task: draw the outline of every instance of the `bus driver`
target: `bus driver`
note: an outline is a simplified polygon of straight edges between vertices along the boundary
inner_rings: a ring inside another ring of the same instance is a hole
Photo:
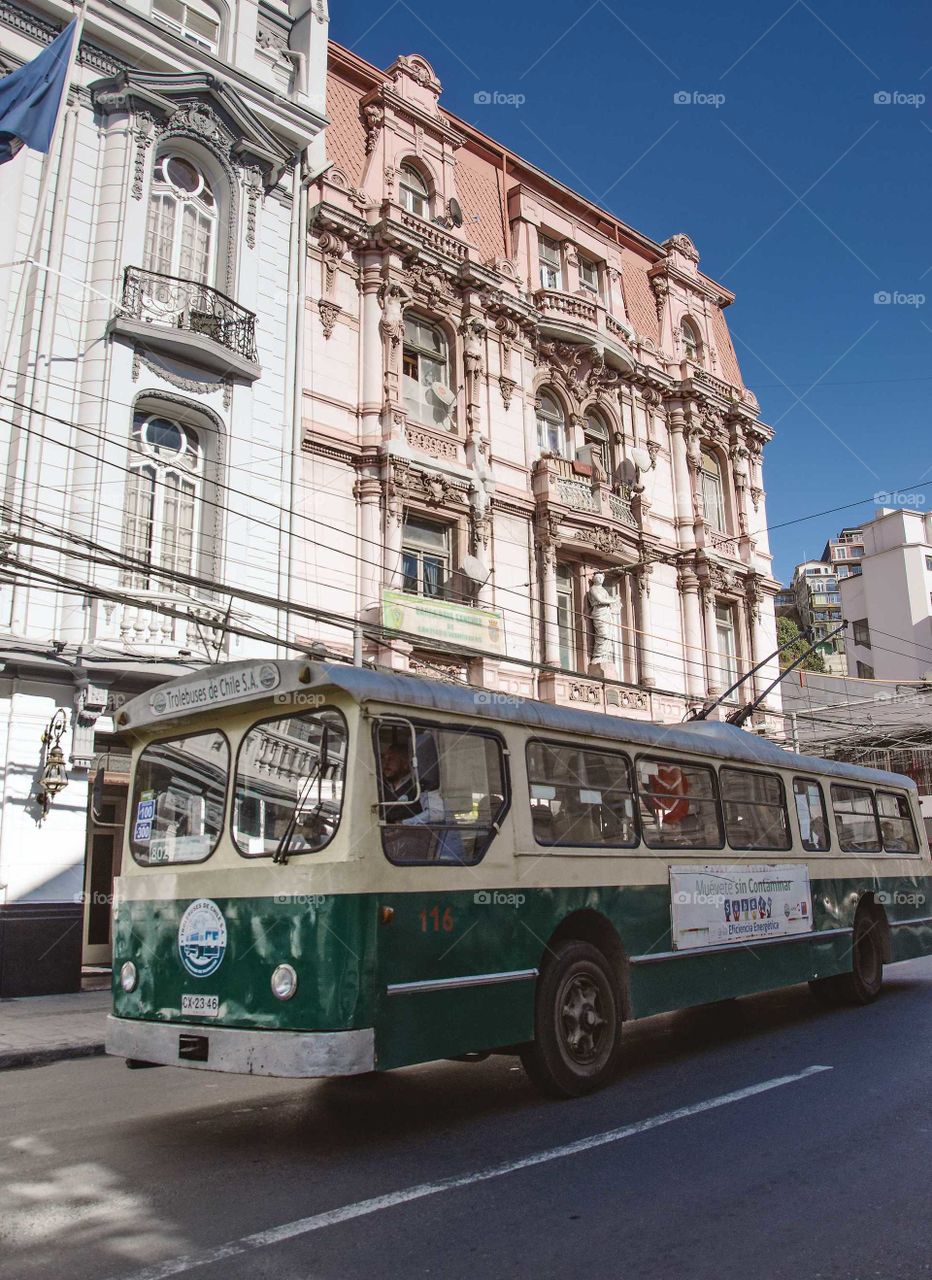
[[[381,743],[380,756],[384,823],[408,827],[428,827],[428,831],[406,834],[397,831],[392,834],[393,856],[415,860],[462,861],[462,842],[440,792],[440,769],[436,743],[429,731],[418,735],[417,750],[425,756],[424,767],[418,769],[420,787],[412,769],[411,743],[407,735],[392,736]]]

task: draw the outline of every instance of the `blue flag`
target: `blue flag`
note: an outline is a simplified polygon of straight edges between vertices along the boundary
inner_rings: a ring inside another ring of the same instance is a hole
[[[74,19],[50,44],[31,61],[0,80],[0,164],[10,161],[24,145],[41,152],[48,152],[64,90],[73,38],[78,19]]]

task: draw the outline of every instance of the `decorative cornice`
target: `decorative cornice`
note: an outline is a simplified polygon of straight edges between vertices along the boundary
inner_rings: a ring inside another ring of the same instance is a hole
[[[95,106],[103,114],[124,111],[152,120],[159,129],[187,133],[204,141],[227,147],[233,160],[242,165],[257,165],[263,173],[266,189],[274,188],[285,170],[294,164],[295,158],[288,147],[267,128],[230,84],[209,72],[158,73],[127,70],[90,86]]]
[[[43,45],[48,45],[62,32],[65,24],[57,25],[26,11],[8,0],[0,0],[0,24],[18,32]],[[78,63],[106,75],[113,76],[128,68],[128,64],[108,51],[93,43],[82,39],[78,55]]]

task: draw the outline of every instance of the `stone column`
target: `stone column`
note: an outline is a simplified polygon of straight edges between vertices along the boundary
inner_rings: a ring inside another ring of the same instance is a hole
[[[718,643],[715,614],[715,593],[712,581],[708,579],[701,585],[702,609],[704,618],[706,660],[706,690],[709,696],[716,696],[723,688],[721,666],[721,660]]]
[[[652,687],[656,683],[653,673],[652,648],[652,633],[650,599],[650,581],[653,567],[648,564],[641,567],[633,576],[633,585],[632,600],[634,607],[635,643],[638,671],[638,682],[641,686]]]
[[[686,691],[689,697],[699,700],[705,700],[706,688],[703,655],[702,617],[699,582],[694,570],[687,565],[679,569],[677,583],[680,594],[683,615],[684,653],[684,666],[686,677]]]
[[[686,436],[686,420],[682,405],[676,404],[669,410],[669,427],[671,439],[675,506],[675,524],[677,529],[679,546],[685,550],[695,546],[693,488],[689,467]]]
[[[543,529],[539,529],[535,541],[535,552],[540,575],[543,643],[543,664],[554,667],[559,667],[559,632],[557,618],[556,543],[555,521],[551,516]]]
[[[357,605],[360,615],[372,616],[372,611],[380,609],[380,600],[382,580],[382,567],[380,551],[382,540],[381,506],[382,486],[375,466],[368,466],[359,471],[354,487],[354,497],[357,503],[360,552],[359,587]]]
[[[362,440],[367,443],[373,443],[381,438],[380,420],[383,406],[382,341],[379,328],[382,314],[379,298],[381,283],[380,269],[381,255],[366,254],[363,259],[362,290],[362,330],[360,336],[361,392]]]

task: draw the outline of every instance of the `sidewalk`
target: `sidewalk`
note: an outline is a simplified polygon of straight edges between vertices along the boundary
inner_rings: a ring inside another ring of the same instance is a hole
[[[73,994],[0,1000],[0,1070],[41,1065],[63,1059],[104,1054],[105,1021],[111,1006],[111,992],[107,989],[85,991]]]

